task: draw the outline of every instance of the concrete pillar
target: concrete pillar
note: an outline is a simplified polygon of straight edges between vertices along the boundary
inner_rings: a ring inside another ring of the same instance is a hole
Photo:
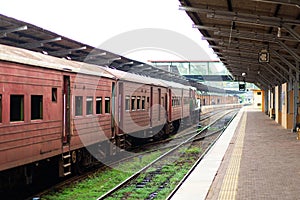
[[[293,86],[294,92],[294,107],[293,111],[294,109],[293,122],[293,130],[295,133],[296,129],[297,122],[298,110],[298,103],[299,99],[298,101],[299,91],[299,74],[300,73],[296,72],[296,75],[294,83],[294,88]],[[299,70],[299,62],[296,62],[296,66]]]
[[[269,97],[268,93],[269,95],[269,90],[264,90],[264,104],[265,114],[268,115],[269,113],[269,105],[268,107],[269,103]]]
[[[281,124],[281,114],[282,116],[281,109],[281,85],[277,85],[279,86],[275,86],[275,108],[274,106],[275,110],[275,121],[280,124]]]

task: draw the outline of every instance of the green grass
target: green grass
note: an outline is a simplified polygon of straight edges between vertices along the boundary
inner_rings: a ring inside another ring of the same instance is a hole
[[[44,200],[80,200],[95,199],[99,197],[126,179],[135,172],[159,156],[161,152],[157,152],[150,155],[143,156],[141,163],[139,157],[130,162],[127,162],[116,167],[119,170],[107,168],[103,171],[94,174],[82,181],[73,183],[58,191],[53,191],[48,194],[41,197]]]
[[[65,188],[50,193],[41,197],[42,200],[79,200],[96,199],[129,177],[136,171],[140,169],[159,156],[162,152],[158,152],[143,156],[142,159],[136,158],[129,162],[119,165],[114,169],[107,168],[103,171],[94,174],[82,181],[73,183]],[[197,147],[191,147],[189,148],[182,148],[180,151],[181,155],[172,162],[163,166],[161,170],[161,174],[156,174],[152,181],[143,188],[136,188],[136,184],[142,181],[146,175],[140,176],[137,180],[133,181],[131,185],[118,191],[114,196],[106,199],[146,199],[151,193],[159,191],[156,199],[165,199],[168,195],[184,176],[193,164],[202,150]],[[165,182],[168,184],[161,190],[157,189]],[[156,169],[152,167],[146,171],[149,172],[156,170]]]
[[[179,152],[182,153],[191,155],[189,154],[197,154],[201,153],[202,149],[201,151],[201,148],[197,147],[193,147],[187,148],[189,147],[183,147],[185,148],[181,148]]]
[[[112,197],[106,198],[110,200],[119,199],[133,199],[131,200],[140,199],[144,199],[148,198],[151,193],[155,192],[159,192],[155,199],[165,199],[175,187],[181,180],[189,170],[198,157],[202,150],[197,147],[191,147],[189,148],[182,148],[180,152],[184,154],[184,156],[177,157],[176,162],[174,162],[164,165],[160,171],[162,173],[154,175],[151,181],[146,184],[143,188],[136,188],[136,184],[141,182],[147,174],[142,175],[138,179],[133,181],[129,186],[124,188],[120,190],[115,194]],[[148,174],[156,170],[152,167],[147,170]],[[163,183],[167,183],[163,189],[158,189]],[[186,161],[189,157],[188,162]]]

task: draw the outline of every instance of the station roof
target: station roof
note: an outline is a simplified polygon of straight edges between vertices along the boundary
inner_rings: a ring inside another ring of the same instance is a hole
[[[169,72],[148,64],[133,60],[92,46],[81,43],[36,26],[16,19],[5,16],[0,14],[0,44],[3,44],[30,50],[53,56],[61,58],[105,66],[115,69],[118,69],[124,71],[160,79],[177,82],[186,85],[191,85],[202,91],[235,94],[235,91],[228,91],[217,88],[207,86],[203,84],[188,80],[184,77],[178,74]]]
[[[92,46],[78,42],[68,38],[25,22],[12,18],[0,14],[0,43],[16,47],[18,47],[62,58],[105,66],[125,71],[129,71],[139,73],[145,75],[150,75],[155,78],[163,78],[167,80],[173,80],[183,84],[188,82],[185,78],[177,74],[165,72],[153,66],[118,55]]]
[[[185,10],[194,23],[193,27],[199,29],[203,36],[209,43],[211,47],[234,77],[235,80],[253,83],[264,89],[289,81],[289,77],[296,77],[299,73],[300,50],[299,46],[300,38],[300,0],[201,0],[180,0],[181,4],[180,9]]]

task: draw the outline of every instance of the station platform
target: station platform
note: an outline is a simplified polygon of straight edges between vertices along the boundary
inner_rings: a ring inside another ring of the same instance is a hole
[[[219,139],[189,176],[186,180],[172,197],[171,200],[194,199],[205,199],[209,200],[216,199],[225,199],[229,200],[238,199],[256,199],[292,199],[290,200],[300,199],[300,140],[297,140],[297,134],[285,129],[258,109],[251,106],[248,106],[241,109],[238,114]]]

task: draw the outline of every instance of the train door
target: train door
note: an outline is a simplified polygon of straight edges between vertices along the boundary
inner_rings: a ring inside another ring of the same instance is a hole
[[[158,121],[162,120],[161,119],[161,109],[163,102],[161,100],[161,89],[158,89],[158,105],[159,103],[158,108]]]
[[[165,111],[164,109],[165,115],[165,119],[167,122],[168,118],[168,93],[165,93],[164,103],[164,107]]]
[[[68,76],[64,76],[63,79],[63,134],[62,141],[63,139],[63,144],[66,145],[70,143],[70,77]]]
[[[152,114],[153,116],[153,87],[151,87],[150,90],[150,127],[152,127],[152,122],[153,118]]]
[[[115,99],[116,101],[115,97],[116,99],[115,90],[115,84],[113,81],[112,86],[112,98],[111,113],[111,135],[112,133],[111,137],[115,137],[115,121],[114,117],[115,111]]]
[[[123,130],[123,117],[124,119],[123,113],[124,109],[123,102],[124,97],[123,93],[124,87],[122,82],[119,82],[118,89],[118,94],[119,92],[118,99],[118,125],[119,129],[118,130],[118,134],[122,134],[123,133],[122,128]],[[124,103],[128,104],[127,103],[129,104],[129,99]],[[129,107],[129,105],[127,106]]]
[[[169,109],[168,117],[168,121],[171,122],[172,118],[172,109],[173,103],[172,94],[172,90],[170,89],[168,89],[169,93],[169,104],[168,111]]]
[[[180,102],[181,108],[181,119],[183,119],[184,113],[184,93],[182,88],[181,91],[181,97],[180,101],[182,102]]]

